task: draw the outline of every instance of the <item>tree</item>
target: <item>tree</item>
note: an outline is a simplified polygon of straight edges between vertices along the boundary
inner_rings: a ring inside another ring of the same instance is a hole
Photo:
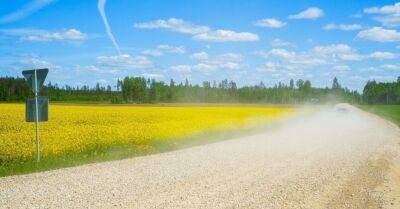
[[[332,83],[332,89],[340,89],[341,87],[339,83],[337,78],[335,76]]]
[[[299,78],[296,82],[297,89],[298,87],[299,89],[302,88],[303,84],[304,86],[304,80],[300,79]]]
[[[289,89],[290,87],[290,89],[294,89],[294,80],[292,79],[290,79]]]
[[[234,103],[238,102],[251,103],[280,103],[285,104],[298,103],[312,98],[316,98],[320,101],[327,100],[328,96],[336,91],[340,93],[339,101],[354,102],[361,101],[361,95],[357,92],[351,91],[345,88],[337,90],[329,88],[318,88],[312,87],[311,82],[307,80],[305,81],[300,79],[295,82],[292,78],[288,86],[282,82],[277,83],[274,87],[266,87],[262,81],[253,86],[248,86],[238,87],[234,81],[223,80],[218,84],[214,80],[212,84],[208,81],[204,81],[201,86],[192,84],[186,79],[178,85],[171,79],[168,85],[161,81],[139,77],[126,77],[121,80],[117,80],[116,88],[112,89],[110,85],[106,86],[99,84],[90,87],[86,85],[73,87],[69,86],[60,86],[56,84],[49,83],[43,87],[42,94],[49,95],[51,101],[99,101],[116,103],[125,102],[147,103],[164,102],[230,102]],[[377,83],[373,81],[366,84],[364,91],[364,99],[372,104],[381,103],[400,104],[400,85],[397,81],[390,83]],[[26,81],[21,78],[9,78],[0,78],[0,101],[20,102],[33,95]],[[296,84],[299,89],[294,89]]]

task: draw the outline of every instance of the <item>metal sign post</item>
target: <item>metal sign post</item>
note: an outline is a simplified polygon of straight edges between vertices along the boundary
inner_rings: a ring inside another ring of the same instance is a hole
[[[40,160],[40,149],[39,126],[39,121],[47,121],[48,115],[47,117],[48,109],[48,97],[40,97],[40,104],[38,95],[39,89],[43,84],[48,72],[48,69],[37,69],[35,70],[30,70],[21,72],[27,80],[34,93],[34,105],[32,105],[31,99],[28,99],[26,103],[26,122],[32,122],[32,113],[34,112],[33,116],[35,124],[36,136],[36,160],[39,164]],[[34,106],[34,108],[31,107]]]
[[[38,87],[37,76],[37,72],[35,69],[34,73],[35,79],[35,114],[35,120],[36,138],[36,149],[37,157],[36,155],[37,162],[40,162],[40,147],[39,130],[39,121],[38,98]]]

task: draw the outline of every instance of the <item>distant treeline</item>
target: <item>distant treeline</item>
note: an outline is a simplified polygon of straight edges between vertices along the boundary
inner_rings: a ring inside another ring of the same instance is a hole
[[[400,104],[400,76],[397,82],[389,83],[377,83],[374,81],[369,81],[365,87],[362,95],[356,91],[352,91],[341,86],[336,78],[334,78],[331,87],[321,88],[312,87],[311,81],[299,79],[298,81],[290,80],[289,84],[279,83],[272,87],[266,87],[262,82],[257,85],[251,86],[238,87],[234,81],[223,80],[220,82],[214,82],[205,81],[200,85],[196,85],[190,84],[187,79],[184,83],[177,83],[171,79],[169,83],[138,77],[126,77],[122,80],[118,80],[114,88],[110,86],[102,86],[98,83],[95,87],[83,86],[78,86],[74,87],[66,85],[61,87],[56,84],[49,83],[42,88],[41,94],[49,96],[51,101],[70,102],[100,102],[123,103],[173,103],[177,102],[206,103],[259,103],[282,104],[294,104],[316,102],[339,101],[353,103],[384,104]],[[0,101],[11,102],[19,102],[33,95],[26,81],[21,78],[4,77],[0,79]]]

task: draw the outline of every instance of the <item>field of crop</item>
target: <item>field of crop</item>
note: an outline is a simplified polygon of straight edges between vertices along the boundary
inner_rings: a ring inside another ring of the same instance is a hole
[[[82,153],[116,145],[124,145],[133,146],[144,153],[154,152],[158,141],[171,142],[179,138],[198,135],[204,132],[217,131],[224,131],[241,128],[248,129],[292,114],[295,110],[291,108],[269,107],[207,107],[185,106],[172,107],[162,106],[134,106],[90,105],[50,105],[49,116],[49,122],[40,123],[41,147],[42,158],[44,159],[71,153]],[[25,123],[24,118],[24,104],[0,104],[0,165],[17,164],[22,162],[33,161],[35,155],[34,123]]]

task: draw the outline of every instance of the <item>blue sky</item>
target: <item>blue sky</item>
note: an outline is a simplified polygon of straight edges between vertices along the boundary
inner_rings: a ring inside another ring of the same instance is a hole
[[[400,74],[400,65],[398,61],[400,54],[400,3],[393,1],[264,1],[260,0],[246,1],[231,0],[173,1],[69,0],[2,0],[0,4],[0,76],[21,76],[21,70],[45,67],[50,69],[48,81],[65,85],[93,85],[98,82],[104,85],[115,85],[117,79],[127,76],[141,76],[168,81],[172,78],[179,82],[187,78],[193,83],[200,83],[204,80],[221,80],[225,78],[235,80],[239,86],[256,84],[262,81],[269,86],[280,81],[287,83],[291,79],[308,79],[312,81],[313,86],[323,87],[330,86],[333,77],[337,76],[342,84],[352,89],[361,90],[367,80],[394,81]]]

